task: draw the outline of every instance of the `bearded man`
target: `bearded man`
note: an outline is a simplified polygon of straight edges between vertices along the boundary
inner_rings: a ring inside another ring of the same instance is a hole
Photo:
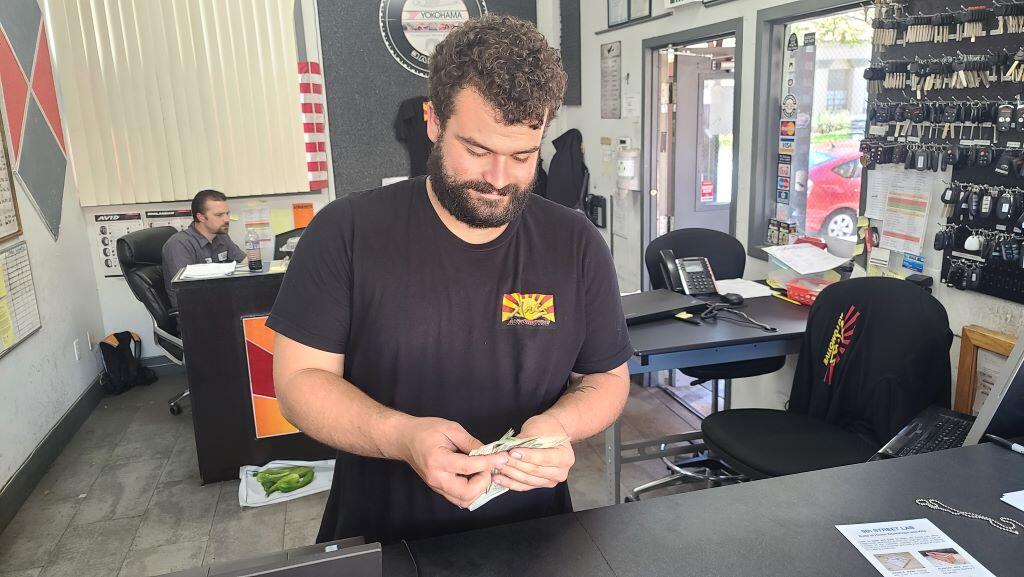
[[[531,194],[544,130],[562,102],[566,79],[558,55],[532,24],[506,16],[489,15],[463,23],[440,42],[430,60],[428,134],[434,144],[427,176],[340,198],[323,209],[308,226],[294,255],[267,325],[275,331],[274,383],[284,416],[307,434],[339,450],[334,481],[317,541],[359,536],[387,544],[572,511],[566,479],[575,460],[572,444],[469,457],[470,451],[514,428],[522,436],[565,437],[576,443],[605,430],[619,415],[629,394],[626,361],[632,353],[621,307],[614,266],[606,244],[584,215]],[[511,490],[473,512],[465,509],[494,482]]]

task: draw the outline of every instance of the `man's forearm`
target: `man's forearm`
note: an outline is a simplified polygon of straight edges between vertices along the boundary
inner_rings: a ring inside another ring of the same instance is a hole
[[[318,369],[307,369],[294,374],[277,388],[282,411],[286,419],[308,435],[326,444],[347,452],[364,456],[394,459],[401,458],[402,435],[398,434],[396,429],[413,417],[378,403],[356,387],[336,374]]]
[[[612,424],[622,412],[629,394],[629,380],[625,368],[621,367],[615,371],[585,375],[573,375],[570,379],[569,386],[566,392],[545,414],[554,417],[562,426],[573,441],[583,440],[599,433]]]

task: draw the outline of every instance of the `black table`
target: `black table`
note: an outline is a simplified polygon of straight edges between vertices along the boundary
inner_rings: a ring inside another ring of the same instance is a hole
[[[240,271],[229,277],[200,280],[180,280],[180,271],[173,282],[178,291],[179,323],[185,348],[186,366],[200,475],[203,483],[238,479],[239,467],[245,465],[261,465],[276,459],[317,460],[333,458],[336,451],[301,433],[257,437],[255,403],[261,403],[260,414],[266,416],[265,404],[277,402],[267,394],[265,381],[272,383],[267,359],[273,357],[259,350],[251,351],[261,358],[250,361],[248,348],[252,346],[272,348],[265,339],[254,339],[251,345],[247,343],[243,331],[243,319],[268,316],[277,295],[284,274],[266,272],[254,273]],[[265,386],[252,388],[250,384],[250,368],[257,369],[258,362]]]
[[[1006,516],[1024,521],[1024,513],[998,500],[1003,493],[1024,489],[1024,456],[988,444],[890,460],[861,464],[623,504],[410,543],[422,576],[646,576],[880,576],[834,525],[927,518],[997,576],[1021,575],[1024,567],[1024,535],[1016,536],[993,528],[985,522],[953,516],[916,505],[915,498],[935,498],[955,508],[995,517]],[[404,544],[384,548],[384,575],[390,577],[416,576]]]
[[[809,307],[797,305],[776,297],[760,297],[747,300],[742,310],[755,320],[778,329],[772,332],[733,321],[728,315],[696,325],[676,319],[637,324],[629,327],[630,340],[636,352],[628,364],[630,375],[713,364],[789,355],[799,352],[800,341],[805,331]],[[613,503],[620,502],[620,476],[622,464],[697,452],[704,450],[704,444],[691,442],[701,439],[699,431],[622,444],[618,421],[605,431],[606,481],[608,493]]]

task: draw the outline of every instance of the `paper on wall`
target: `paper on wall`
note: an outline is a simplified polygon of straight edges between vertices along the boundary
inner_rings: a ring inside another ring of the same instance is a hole
[[[885,208],[879,246],[894,251],[918,255],[923,254],[924,237],[926,233],[928,212],[930,200],[936,188],[942,186],[942,174],[929,171],[900,170],[893,174],[891,186],[886,197]]]
[[[865,217],[876,219],[883,219],[885,215],[885,209],[888,192],[893,187],[893,179],[895,172],[895,167],[881,166],[877,169],[867,172],[866,199],[864,214]]]
[[[882,269],[888,268],[890,261],[891,250],[875,247],[870,253],[869,260],[869,264]]]
[[[270,210],[270,225],[272,234],[277,235],[295,228],[294,223],[294,219],[292,210],[275,208]]]
[[[890,577],[894,575],[937,576],[954,574],[960,577],[995,577],[960,546],[939,529],[928,519],[911,520],[835,526],[881,574]]]
[[[302,203],[292,203],[293,219],[293,224],[295,228],[306,228],[311,221],[314,215],[315,211],[313,203],[309,202]]]
[[[978,348],[976,359],[976,388],[972,406],[972,414],[977,415],[998,379],[1008,358],[988,350]]]

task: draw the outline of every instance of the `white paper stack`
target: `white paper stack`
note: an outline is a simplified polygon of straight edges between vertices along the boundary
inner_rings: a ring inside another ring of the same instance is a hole
[[[768,286],[744,279],[716,279],[716,286],[718,293],[723,294],[730,293],[737,294],[746,299],[770,296],[774,293]]]
[[[1024,490],[1004,494],[1001,499],[1001,500],[1020,510],[1024,511]]]
[[[207,263],[188,265],[180,277],[181,280],[189,280],[215,278],[229,276],[233,274],[235,270],[236,263],[232,261],[224,263]]]
[[[809,244],[802,243],[800,244],[764,247],[763,250],[783,265],[802,275],[807,275],[827,271],[845,264],[850,259],[835,256],[826,251]]]

